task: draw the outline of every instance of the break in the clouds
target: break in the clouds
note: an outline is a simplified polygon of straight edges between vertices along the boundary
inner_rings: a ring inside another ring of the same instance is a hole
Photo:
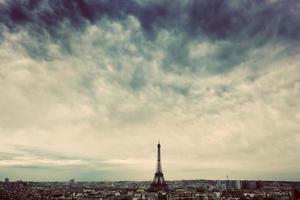
[[[53,0],[49,1],[23,0],[0,0],[0,178],[35,180],[67,180],[73,178],[80,180],[151,180],[155,166],[156,140],[161,139],[163,168],[167,179],[193,179],[202,178],[221,179],[227,176],[233,179],[247,179],[300,180],[300,102],[300,2],[296,0],[202,0],[194,1],[88,0]]]

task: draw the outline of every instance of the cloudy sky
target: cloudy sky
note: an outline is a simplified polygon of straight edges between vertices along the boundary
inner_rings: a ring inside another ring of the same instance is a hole
[[[153,0],[149,1],[139,0],[0,0],[0,178],[44,181],[65,180],[69,179],[98,181],[105,180],[152,180],[155,168],[157,139],[161,140],[163,169],[166,180],[179,179],[225,179],[227,174],[230,179],[300,180],[300,0]]]

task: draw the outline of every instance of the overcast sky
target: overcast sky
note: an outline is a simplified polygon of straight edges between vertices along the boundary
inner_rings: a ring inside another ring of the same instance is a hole
[[[162,166],[166,180],[181,179],[225,179],[227,175],[232,179],[287,180],[300,180],[300,2],[296,0],[154,0],[150,1],[136,0],[41,0],[0,0],[0,179],[7,177],[13,180],[67,180],[71,179],[96,181],[107,180],[152,180],[156,164],[156,145],[159,138],[162,145]]]

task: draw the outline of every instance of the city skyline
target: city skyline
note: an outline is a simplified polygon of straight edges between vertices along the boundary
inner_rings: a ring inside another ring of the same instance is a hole
[[[123,180],[152,180],[156,159],[155,147],[158,137],[163,145],[163,168],[166,180],[197,179],[226,179],[227,174],[232,180],[277,180],[300,181],[300,27],[300,2],[296,0],[234,0],[230,1],[216,0],[125,0],[76,0],[72,1],[56,0],[33,1],[29,0],[0,0],[0,179],[7,177],[12,180],[59,181],[74,179],[80,181]]]

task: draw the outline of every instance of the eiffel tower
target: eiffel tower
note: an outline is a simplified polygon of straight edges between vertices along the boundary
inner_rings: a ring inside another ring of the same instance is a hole
[[[161,154],[160,150],[161,146],[159,142],[158,141],[157,150],[157,165],[156,170],[153,181],[151,184],[149,189],[148,190],[149,192],[153,192],[168,191],[168,185],[166,184],[162,170],[161,163]]]

